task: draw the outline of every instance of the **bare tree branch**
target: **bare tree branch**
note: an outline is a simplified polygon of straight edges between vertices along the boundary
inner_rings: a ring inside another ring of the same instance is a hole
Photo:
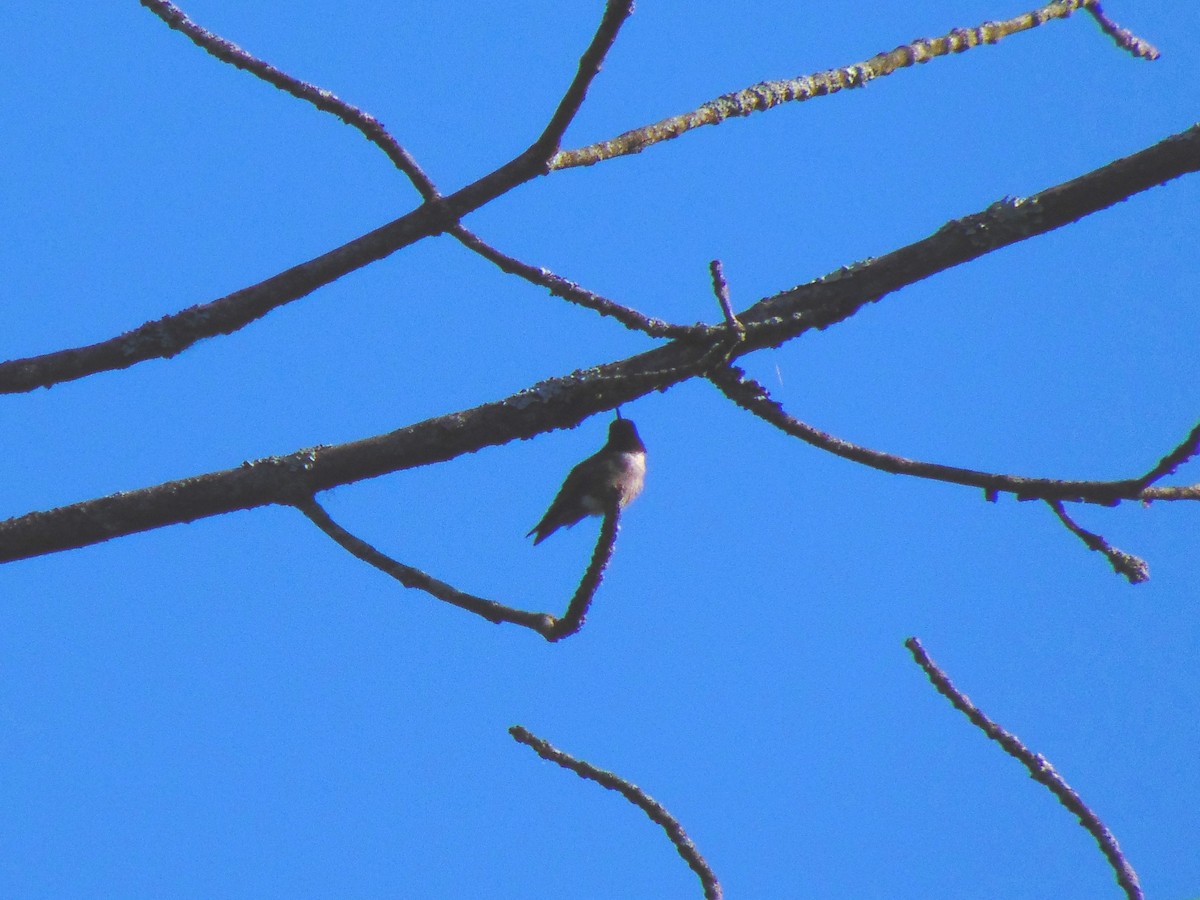
[[[528,612],[464,592],[415,568],[396,561],[335,523],[322,506],[312,496],[295,498],[294,505],[330,538],[354,556],[397,580],[406,588],[421,590],[437,599],[477,615],[493,623],[510,623],[533,630],[552,643],[574,634],[580,629],[612,555],[619,528],[619,509],[613,508],[605,516],[591,561],[565,613],[560,619],[546,613]]]
[[[594,38],[581,59],[579,71],[542,136],[519,156],[450,196],[428,199],[412,212],[322,255],[234,293],[142,325],[122,335],[91,345],[0,363],[0,393],[22,392],[84,377],[102,371],[119,370],[147,360],[174,356],[205,338],[236,331],[277,308],[302,297],[348,273],[420,240],[446,231],[467,214],[517,186],[547,172],[547,161],[557,148],[556,136],[570,121],[631,6],[627,1],[610,3]],[[227,61],[258,74],[248,56],[236,54],[229,49]],[[217,44],[202,46],[214,53],[222,40],[210,35]],[[276,71],[266,66],[263,77]],[[195,41],[204,30],[196,29]],[[279,80],[289,78],[277,72]]]
[[[196,24],[176,6],[166,0],[140,0],[141,4],[171,28],[184,34],[198,46],[219,60],[251,73],[270,84],[335,116],[348,125],[357,129],[370,141],[380,147],[397,168],[407,175],[424,200],[432,200],[438,196],[437,190],[416,162],[377,119],[338,98],[331,92],[293,77]]]
[[[1149,579],[1149,565],[1142,559],[1112,546],[1101,536],[1082,528],[1067,514],[1060,500],[1046,500],[1047,503],[1065,527],[1079,538],[1091,550],[1101,552],[1107,559],[1115,572],[1125,577],[1132,584],[1143,583]]]
[[[1121,500],[1170,499],[1200,499],[1195,488],[1166,489],[1166,493],[1149,495],[1139,479],[1112,481],[1062,480],[990,473],[910,459],[854,444],[818,430],[787,414],[760,383],[747,377],[740,369],[730,367],[711,371],[708,376],[730,400],[787,433],[830,453],[882,471],[981,488],[990,494],[998,492],[1012,493],[1019,499],[1069,500],[1113,506]]]
[[[714,293],[721,308],[727,324],[734,333],[738,342],[745,339],[745,328],[734,313],[731,304],[728,285],[724,275],[721,260],[715,259],[710,262],[710,273],[713,284]]]
[[[1190,459],[1200,448],[1200,423],[1190,433],[1188,437],[1169,453],[1162,458],[1150,471],[1137,480],[1140,485],[1147,486],[1175,472],[1178,467]]]
[[[1070,812],[1077,816],[1082,826],[1094,837],[1114,871],[1118,882],[1130,900],[1142,900],[1143,895],[1137,875],[1122,853],[1116,839],[1104,824],[1055,770],[1049,761],[1039,754],[1034,754],[1013,735],[991,720],[963,694],[956,689],[942,670],[938,669],[915,636],[905,640],[905,645],[937,690],[992,740],[997,742],[1006,752],[1025,766],[1034,780],[1046,786]]]
[[[623,24],[633,12],[633,0],[607,0],[605,12],[591,43],[581,58],[576,75],[543,133],[531,148],[538,148],[538,154],[548,166],[550,160],[559,149],[563,135],[584,101],[588,88],[598,73]]]
[[[732,117],[742,117],[790,102],[801,102],[847,89],[863,87],[877,78],[888,76],[901,69],[986,44],[993,44],[1010,35],[1036,27],[1054,19],[1066,18],[1079,8],[1086,8],[1122,48],[1146,59],[1157,59],[1157,51],[1125,30],[1118,28],[1105,17],[1094,0],[1058,0],[1038,9],[1001,22],[988,22],[973,28],[958,28],[941,37],[917,40],[859,63],[792,79],[762,82],[704,103],[697,109],[628,131],[614,138],[581,148],[557,153],[551,165],[553,170],[592,165],[607,159],[637,153],[655,144],[676,138],[695,128],[719,124]]]
[[[706,339],[677,340],[633,357],[541,382],[505,399],[405,427],[390,433],[339,445],[317,447],[246,463],[238,467],[0,521],[0,562],[71,549],[162,526],[269,504],[293,505],[299,470],[306,494],[396,471],[444,461],[459,455],[555,429],[573,427],[588,417],[712,371],[713,363],[782,344],[810,330],[828,328],[899,288],[1023,239],[1052,230],[1185,173],[1200,169],[1200,126],[1194,126],[1143,151],[1021,201],[1009,200],[942,227],[933,235],[901,249],[759,301],[736,317],[746,329],[746,339],[729,348],[728,327],[711,328]],[[427,204],[398,221],[412,227],[412,216],[432,216],[429,210],[450,208],[461,194],[494,190],[491,179],[507,178],[504,167],[461,193]],[[1200,499],[1200,488],[1144,488],[1129,494],[1130,500]],[[14,377],[30,386],[41,382],[22,371],[23,362],[0,364],[0,391],[11,390]],[[1065,488],[1046,498],[1086,499]],[[1020,493],[1022,488],[1005,482],[993,489]],[[1111,492],[1107,503],[1125,497],[1121,492]]]
[[[1083,7],[1095,20],[1104,32],[1108,35],[1123,49],[1138,57],[1150,60],[1158,59],[1160,55],[1158,50],[1152,45],[1138,37],[1128,30],[1119,26],[1104,14],[1101,4],[1098,0],[1083,3]]]
[[[662,827],[680,855],[700,879],[706,900],[721,900],[723,893],[715,874],[689,837],[681,824],[659,803],[634,784],[609,771],[601,769],[561,751],[543,739],[536,736],[520,725],[509,727],[509,732],[516,741],[530,747],[541,757],[573,772],[583,779],[593,781],[607,789],[616,791],[641,810],[656,824]]]
[[[619,530],[620,506],[615,497],[606,510],[591,561],[563,617],[555,622],[546,637],[551,641],[557,641],[576,633],[582,626],[611,557]]]
[[[553,617],[544,613],[532,613],[506,606],[497,602],[459,591],[451,585],[434,578],[417,569],[398,562],[336,524],[314,497],[296,501],[296,507],[327,535],[351,554],[394,578],[407,588],[421,590],[442,601],[473,613],[497,624],[506,622],[523,626],[543,634],[547,633],[553,623]]]
[[[516,275],[533,284],[548,289],[551,294],[615,319],[630,329],[640,331],[653,338],[687,338],[706,333],[706,326],[687,326],[671,324],[644,314],[590,291],[544,268],[537,268],[507,255],[491,246],[460,224],[451,229],[450,233],[469,249],[492,262],[505,273]]]

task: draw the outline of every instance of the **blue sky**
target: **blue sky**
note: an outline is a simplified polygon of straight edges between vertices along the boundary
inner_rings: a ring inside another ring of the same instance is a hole
[[[1152,898],[1200,897],[1198,525],[1195,504],[1079,508],[1077,520],[1150,563],[1152,581],[1132,588],[1036,504],[869,470],[815,451],[731,406],[710,384],[692,382],[627,406],[650,450],[650,474],[583,632],[556,646],[513,626],[494,626],[399,586],[345,554],[293,510],[270,508],[210,519],[0,568],[0,894],[12,897],[700,897],[698,884],[656,827],[616,796],[539,760],[505,733],[515,723],[642,786],[679,817],[734,898],[1089,898],[1119,895],[1110,870],[1074,819],[932,690],[901,644],[913,634],[978,705],[1051,760],[1113,830]],[[1190,3],[1113,3],[1106,12],[1163,50],[1155,64],[1132,59],[1081,14],[851,91],[698,131],[642,154],[528,183],[465,221],[502,250],[671,322],[718,321],[706,265],[722,258],[736,307],[927,236],[948,220],[1073,178],[1189,127],[1200,109],[1200,24]],[[404,214],[416,195],[380,152],[347,126],[206,55],[133,3],[6,5],[0,265],[5,281],[0,359],[18,358],[96,341],[275,274]],[[1190,177],[898,292],[842,324],[744,361],[794,416],[852,441],[917,458],[1014,474],[1106,479],[1142,473],[1197,423],[1196,178]],[[654,343],[496,270],[446,237],[423,242],[179,357],[3,399],[1,516],[24,514],[315,445],[354,440],[506,396],[536,381],[645,350]],[[601,3],[194,3],[183,8],[202,25],[380,118],[447,193],[505,162],[541,132],[599,19]],[[564,143],[575,147],[690,108],[731,89],[859,61],[905,41],[1024,12],[1004,3],[800,4],[643,3],[626,25]],[[339,522],[384,550],[464,589],[535,610],[561,611],[591,551],[594,521],[532,548],[526,538],[569,467],[603,443],[606,418],[579,427],[333,491],[321,499]],[[1172,483],[1200,482],[1194,461]]]

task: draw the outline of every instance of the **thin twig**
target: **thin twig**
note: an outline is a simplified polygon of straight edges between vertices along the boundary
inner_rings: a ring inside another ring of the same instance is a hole
[[[322,531],[351,554],[394,578],[407,588],[421,590],[440,600],[480,616],[494,623],[510,623],[533,629],[543,634],[547,633],[553,620],[548,614],[527,612],[503,605],[493,601],[459,591],[452,586],[391,558],[349,532],[333,521],[324,508],[313,497],[296,500],[296,507]]]
[[[1034,780],[1046,786],[1070,812],[1077,816],[1081,824],[1095,839],[1115,872],[1117,881],[1130,900],[1142,900],[1143,896],[1137,875],[1124,856],[1113,834],[1056,771],[1049,761],[1039,754],[1034,754],[1013,735],[991,720],[963,694],[955,688],[943,671],[932,661],[916,637],[910,637],[904,644],[937,690],[992,740],[997,742],[1006,752],[1025,766]]]
[[[1149,579],[1149,566],[1143,559],[1114,547],[1107,542],[1102,536],[1087,530],[1078,525],[1066,512],[1060,500],[1046,500],[1047,503],[1065,527],[1079,538],[1091,550],[1101,552],[1107,559],[1115,572],[1126,577],[1131,584],[1143,583]]]
[[[654,338],[689,338],[706,335],[707,326],[692,326],[676,325],[651,317],[590,291],[544,268],[534,267],[503,253],[490,245],[460,224],[450,230],[450,234],[471,250],[493,263],[504,272],[520,277],[533,284],[547,289],[553,295],[617,320],[630,329],[640,331]]]
[[[710,273],[712,280],[714,293],[722,310],[727,324],[734,332],[738,341],[744,340],[746,335],[746,329],[734,313],[730,299],[728,285],[723,272],[722,262],[718,259],[713,259],[710,263]]]
[[[618,529],[616,512],[605,517],[592,559],[563,617],[558,619],[547,613],[532,613],[463,592],[415,568],[396,561],[335,523],[314,497],[301,495],[293,500],[293,505],[334,541],[354,556],[394,578],[407,588],[421,590],[437,599],[477,615],[493,623],[509,623],[532,629],[550,642],[556,642],[577,632],[582,625],[587,612],[602,579],[604,570],[611,557]]]
[[[396,167],[406,175],[425,200],[433,200],[440,196],[436,188],[417,163],[376,118],[337,97],[331,92],[291,76],[195,23],[175,5],[165,0],[140,0],[141,4],[174,30],[178,30],[215,58],[243,70],[339,119],[359,131],[386,154]]]
[[[734,366],[707,372],[707,377],[733,402],[785,432],[827,452],[882,471],[981,488],[989,493],[1012,493],[1019,499],[1068,500],[1113,506],[1122,500],[1161,499],[1154,490],[1141,486],[1139,479],[1105,481],[1061,480],[992,473],[910,459],[851,443],[821,431],[787,414],[762,385]],[[1196,488],[1181,488],[1177,498],[1197,499]]]
[[[1143,486],[1148,486],[1166,476],[1174,473],[1178,467],[1195,455],[1200,446],[1200,424],[1198,424],[1180,444],[1164,457],[1148,472],[1136,481]]]
[[[717,877],[678,821],[666,809],[637,786],[613,773],[576,758],[556,748],[547,741],[536,736],[519,724],[509,727],[509,734],[517,741],[533,749],[539,756],[607,789],[616,791],[641,810],[656,824],[662,827],[679,854],[700,879],[706,900],[721,900],[723,893]]]
[[[1119,26],[1104,14],[1101,4],[1098,0],[1090,0],[1083,5],[1087,12],[1091,14],[1102,30],[1108,35],[1123,49],[1138,57],[1149,60],[1159,59],[1160,52],[1152,45],[1125,29]]]
[[[740,91],[729,93],[701,105],[697,109],[628,131],[614,138],[581,148],[559,152],[550,164],[554,170],[588,165],[619,156],[638,153],[652,145],[676,138],[695,128],[719,124],[730,118],[745,116],[791,102],[800,102],[852,88],[862,87],[877,78],[888,76],[901,69],[986,44],[993,44],[1010,35],[1028,30],[1055,19],[1065,18],[1080,7],[1100,6],[1093,0],[1057,0],[1038,9],[1001,22],[988,22],[973,28],[957,28],[940,37],[917,40],[859,63],[791,79],[762,82]],[[1150,47],[1123,30],[1108,27],[1102,14],[1089,8],[1103,29],[1124,48],[1136,54],[1135,47]],[[1144,58],[1155,58],[1148,53],[1136,53]]]

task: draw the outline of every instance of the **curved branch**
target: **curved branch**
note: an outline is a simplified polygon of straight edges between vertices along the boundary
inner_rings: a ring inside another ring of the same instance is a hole
[[[605,517],[591,561],[564,615],[559,619],[547,613],[533,613],[460,591],[451,585],[433,577],[418,569],[396,561],[338,525],[312,496],[301,496],[293,499],[293,505],[331,539],[352,555],[390,576],[407,588],[420,590],[437,599],[477,615],[495,624],[510,623],[533,630],[550,642],[556,642],[575,633],[580,629],[612,555],[618,530],[619,510],[613,509]]]
[[[760,301],[736,317],[746,330],[746,339],[731,344],[729,326],[713,327],[704,339],[678,340],[633,357],[542,382],[499,401],[418,423],[383,435],[339,445],[318,447],[247,463],[243,466],[0,521],[0,563],[88,545],[123,535],[243,509],[294,501],[297,468],[303,471],[308,493],[392,472],[448,460],[455,456],[580,423],[586,418],[711,371],[713,365],[786,342],[810,330],[827,328],[901,287],[1020,240],[1052,230],[1186,172],[1200,170],[1200,126],[1195,126],[1136,154],[1023,201],[1008,201],[943,227],[932,236],[880,258],[861,263]],[[1141,500],[1199,499],[1200,488],[1142,488],[1135,496]],[[424,206],[411,216],[448,204],[463,193],[491,190],[487,178],[457,194]],[[488,179],[505,178],[504,167]],[[0,368],[11,377],[12,362]]]
[[[849,442],[823,432],[787,414],[760,383],[745,376],[741,370],[728,366],[708,373],[708,377],[730,400],[788,434],[835,455],[882,471],[981,488],[991,496],[998,493],[1011,493],[1021,500],[1040,499],[1055,503],[1064,500],[1112,505],[1122,500],[1175,499],[1200,499],[1195,490],[1190,488],[1160,489],[1163,493],[1149,494],[1139,478],[1114,481],[1061,480],[991,473],[915,460],[883,452]]]
[[[1031,778],[1047,787],[1065,807],[1079,819],[1081,825],[1094,837],[1116,874],[1117,881],[1130,900],[1142,900],[1143,895],[1137,875],[1124,856],[1113,834],[1044,757],[1029,750],[1013,735],[991,720],[963,694],[956,689],[945,674],[932,661],[916,637],[910,637],[904,644],[937,690],[944,696],[977,727],[1027,768]]]
[[[165,0],[140,0],[141,4],[159,18],[169,27],[182,33],[215,58],[243,70],[339,119],[359,131],[370,141],[380,147],[397,168],[407,176],[424,199],[431,200],[438,196],[437,190],[416,162],[377,119],[337,97],[331,92],[291,76],[195,23],[175,5]]]
[[[520,725],[509,727],[509,734],[517,741],[533,749],[539,756],[607,789],[616,791],[641,810],[656,824],[662,827],[679,854],[700,879],[706,900],[721,900],[723,893],[715,874],[679,822],[664,807],[635,785],[612,772],[598,768],[587,762],[576,758],[556,748],[547,741],[536,736]]]
[[[963,52],[983,44],[993,44],[1010,35],[1031,29],[1052,20],[1066,18],[1079,8],[1087,9],[1119,46],[1142,58],[1153,59],[1159,55],[1154,48],[1104,17],[1099,4],[1093,0],[1057,0],[1039,9],[999,22],[988,22],[973,28],[957,28],[940,37],[920,39],[859,63],[792,79],[762,82],[704,103],[697,109],[628,131],[612,139],[556,154],[551,164],[552,170],[592,165],[615,157],[638,153],[652,145],[677,138],[695,128],[719,124],[732,117],[743,117],[791,102],[801,102],[847,89],[864,87],[874,79],[890,75],[899,70],[940,57]]]

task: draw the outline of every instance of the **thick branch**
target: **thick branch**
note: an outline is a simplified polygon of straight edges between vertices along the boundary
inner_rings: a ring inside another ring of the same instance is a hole
[[[543,382],[500,401],[418,423],[387,434],[345,444],[299,451],[284,457],[267,458],[232,469],[0,521],[0,562],[85,546],[127,534],[261,505],[294,503],[298,474],[309,493],[383,474],[429,464],[554,429],[573,427],[588,417],[708,372],[714,363],[784,343],[812,329],[826,328],[899,288],[1012,243],[1051,230],[1200,167],[1200,125],[1152,147],[1024,201],[1007,201],[944,227],[930,237],[902,249],[760,301],[738,316],[747,337],[730,348],[728,327],[713,328],[705,340],[678,340],[634,357]],[[1197,489],[1147,487],[1135,496],[1143,500],[1198,498]],[[453,201],[453,197],[422,207],[401,222]],[[486,179],[465,192],[487,192],[495,187]],[[488,179],[508,179],[503,169]]]
[[[957,690],[944,673],[933,662],[914,636],[905,641],[905,645],[937,690],[944,696],[977,727],[1027,768],[1032,778],[1047,787],[1069,811],[1076,815],[1082,825],[1095,839],[1115,872],[1118,882],[1130,900],[1142,900],[1143,896],[1137,875],[1124,857],[1115,837],[1044,757],[1029,750],[1013,735],[991,720],[963,694]]]
[[[562,751],[518,725],[509,727],[509,732],[515,740],[533,749],[539,756],[607,789],[616,791],[641,810],[656,824],[662,827],[679,854],[700,879],[706,900],[721,900],[723,893],[715,874],[689,837],[680,823],[659,803],[634,784],[609,771],[601,769]]]
[[[994,44],[1006,37],[1070,15],[1077,9],[1084,8],[1091,12],[1101,26],[1123,49],[1147,59],[1157,58],[1157,50],[1105,18],[1094,0],[1058,0],[1036,10],[1001,22],[988,22],[973,28],[958,28],[941,37],[917,40],[859,63],[792,79],[761,82],[743,90],[723,95],[691,111],[626,132],[614,138],[581,148],[558,153],[551,164],[554,170],[590,165],[615,157],[638,153],[652,145],[676,138],[695,128],[718,124],[734,117],[742,117],[790,102],[801,102],[847,89],[863,87],[875,79],[932,59],[962,52],[984,44]]]

